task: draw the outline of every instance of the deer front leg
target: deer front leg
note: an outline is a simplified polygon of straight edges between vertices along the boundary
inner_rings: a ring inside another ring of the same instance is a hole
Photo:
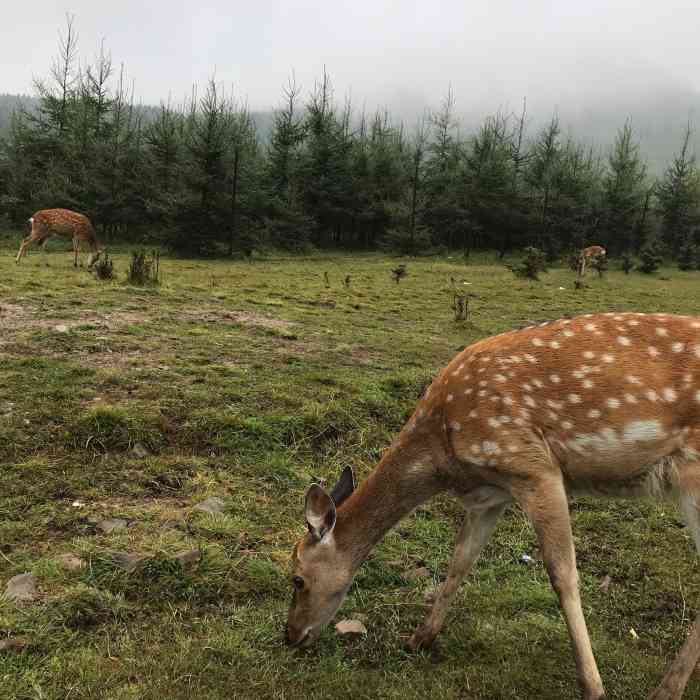
[[[585,700],[598,700],[606,696],[593,653],[580,599],[574,546],[567,499],[562,476],[545,466],[549,473],[530,478],[513,494],[534,525],[551,583],[559,598],[566,622],[575,658],[578,680]]]
[[[21,243],[16,258],[16,263],[19,263],[21,258],[26,254],[26,250],[33,240],[34,240],[31,235],[24,238]]]
[[[449,606],[454,598],[463,579],[468,574],[483,548],[490,538],[505,507],[505,502],[487,509],[476,509],[468,510],[458,534],[456,543],[445,582],[439,588],[433,605],[424,622],[416,630],[407,645],[413,650],[430,647],[443,626]]]

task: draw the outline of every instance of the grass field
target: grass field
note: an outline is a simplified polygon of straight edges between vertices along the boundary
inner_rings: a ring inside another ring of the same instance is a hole
[[[407,260],[409,276],[396,285],[389,273],[398,260],[379,256],[341,256],[234,263],[164,260],[162,286],[145,290],[124,285],[127,254],[116,255],[117,282],[98,283],[65,252],[31,255],[17,267],[6,248],[0,255],[0,593],[11,576],[31,571],[39,582],[36,600],[20,605],[0,600],[0,639],[19,636],[27,646],[0,654],[0,686],[2,698],[402,698],[576,698],[577,688],[567,633],[536,548],[533,532],[517,508],[508,511],[474,573],[462,588],[436,650],[409,654],[403,644],[426,612],[426,594],[443,576],[461,514],[457,502],[446,497],[425,505],[391,532],[361,570],[339,617],[363,616],[368,635],[339,637],[331,625],[314,648],[300,652],[284,647],[282,635],[290,589],[286,571],[291,545],[303,531],[303,491],[314,478],[331,482],[348,463],[363,479],[407,417],[427,380],[460,349],[477,339],[528,322],[598,309],[700,313],[700,274],[667,270],[655,277],[613,272],[576,293],[571,272],[555,269],[536,283],[518,280],[496,264],[462,265],[459,259]],[[691,543],[674,506],[578,499],[572,505],[584,605],[600,669],[611,698],[641,699],[660,679],[665,665],[679,646],[700,602],[700,571]],[[469,322],[453,321],[449,277],[477,295]],[[213,516],[193,508],[211,495],[224,499],[224,514]],[[129,572],[115,552],[149,555]],[[178,552],[200,548],[201,559],[183,566],[174,557]],[[128,526],[105,534],[97,525],[106,519],[122,519]],[[68,570],[57,557],[72,552],[87,565]],[[687,689],[687,698],[700,697],[700,672]]]

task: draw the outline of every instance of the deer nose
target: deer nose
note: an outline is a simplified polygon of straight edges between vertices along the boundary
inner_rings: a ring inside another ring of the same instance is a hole
[[[285,640],[288,645],[293,646],[299,646],[303,644],[309,636],[310,628],[307,628],[299,632],[288,625],[285,628]]]

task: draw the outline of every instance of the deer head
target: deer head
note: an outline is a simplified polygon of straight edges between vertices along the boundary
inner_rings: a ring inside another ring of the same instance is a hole
[[[347,466],[330,494],[316,483],[307,490],[305,501],[305,516],[308,533],[295,545],[292,556],[292,575],[293,595],[288,617],[286,632],[287,642],[292,645],[306,646],[314,641],[339,609],[351,585],[355,567],[348,552],[337,546],[334,534],[338,508],[354,491],[354,477],[351,469]]]

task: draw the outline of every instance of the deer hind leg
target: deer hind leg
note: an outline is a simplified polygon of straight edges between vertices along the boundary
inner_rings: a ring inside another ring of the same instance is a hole
[[[449,607],[457,592],[461,582],[471,569],[483,548],[490,538],[505,507],[503,500],[497,504],[486,508],[471,508],[467,512],[457,537],[456,544],[449,567],[447,578],[438,590],[432,607],[425,620],[415,631],[408,643],[410,649],[428,648],[442,629]]]
[[[700,613],[698,613],[690,632],[685,642],[666,672],[660,684],[650,696],[648,700],[680,700],[692,673],[700,660]],[[679,470],[679,482],[681,493],[681,507],[687,526],[693,537],[698,554],[700,554],[700,462],[685,463]]]
[[[544,560],[552,586],[557,594],[564,614],[575,658],[578,680],[585,700],[598,700],[606,695],[593,653],[581,603],[573,539],[567,497],[561,473],[553,472],[550,465],[543,465],[540,475],[533,478],[529,469],[530,479],[512,493],[533,524],[538,538]]]

